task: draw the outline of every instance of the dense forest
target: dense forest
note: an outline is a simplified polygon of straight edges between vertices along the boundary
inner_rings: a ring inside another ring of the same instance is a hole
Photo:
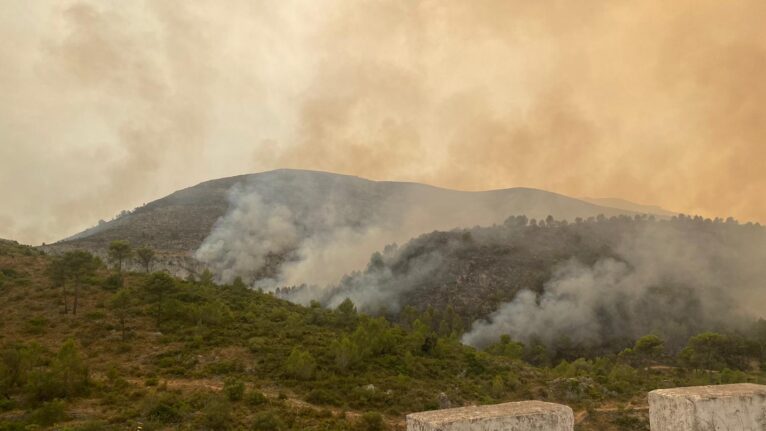
[[[667,348],[664,338],[651,334],[633,339],[630,347],[619,352],[573,358],[540,342],[522,343],[506,335],[479,350],[461,343],[465,322],[452,307],[404,308],[396,319],[363,314],[350,299],[328,309],[316,302],[304,307],[246,287],[239,279],[228,285],[215,285],[211,273],[184,280],[151,271],[152,255],[147,249],[132,250],[127,242],[112,243],[109,266],[87,253],[76,251],[49,257],[32,248],[3,240],[0,251],[0,430],[55,429],[77,430],[130,429],[367,430],[403,429],[403,416],[410,412],[454,406],[536,398],[566,403],[576,409],[578,430],[648,429],[645,392],[660,387],[748,381],[764,383],[763,368],[766,362],[766,322],[760,321],[742,333],[700,333],[689,338],[677,355]],[[124,272],[123,265],[129,258],[142,260],[145,272]]]

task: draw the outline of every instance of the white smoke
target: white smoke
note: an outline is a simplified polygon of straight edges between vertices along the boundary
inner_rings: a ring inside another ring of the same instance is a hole
[[[488,345],[505,333],[520,341],[540,340],[554,346],[563,338],[580,345],[595,345],[613,340],[633,339],[651,332],[662,334],[671,344],[683,341],[691,331],[737,326],[744,318],[763,316],[766,273],[766,236],[763,228],[685,219],[674,221],[608,221],[573,224],[558,233],[536,237],[515,236],[512,230],[528,228],[501,225],[424,237],[425,249],[416,240],[403,247],[383,246],[393,242],[401,242],[428,231],[504,220],[516,208],[541,211],[551,208],[540,196],[525,190],[502,199],[488,199],[488,194],[461,195],[454,192],[418,186],[409,190],[399,183],[376,183],[357,178],[303,171],[276,171],[251,177],[230,189],[230,207],[194,255],[226,284],[241,276],[251,286],[279,292],[289,300],[305,304],[315,299],[332,308],[348,297],[361,309],[370,312],[395,311],[424,285],[432,288],[451,283],[450,266],[459,265],[464,234],[481,244],[493,247],[519,247],[534,255],[534,237],[544,242],[573,236],[591,238],[580,245],[569,243],[581,260],[569,255],[552,268],[551,276],[540,291],[519,291],[512,301],[500,305],[486,320],[476,320],[462,341],[475,346]]]
[[[211,233],[196,252],[194,257],[210,266],[221,281],[228,283],[239,277],[253,278],[264,275],[263,271],[267,266],[271,257],[292,251],[300,241],[299,228],[291,210],[281,205],[266,205],[259,194],[252,192],[238,183],[228,192],[231,205],[228,214],[219,220]]]
[[[385,197],[367,196],[365,192],[358,190],[371,182],[355,178],[305,171],[274,171],[262,182],[258,176],[237,184],[229,191],[229,208],[225,216],[221,218],[195,254],[195,258],[210,268],[221,282],[228,283],[240,276],[252,286],[269,290],[282,286],[312,285],[311,293],[294,299],[298,302],[307,302],[322,295],[322,288],[338,282],[342,275],[364,266],[371,254],[393,239],[406,239],[418,232],[420,228],[410,216],[407,223],[401,223],[405,209],[400,203],[389,201]]]
[[[416,184],[367,181],[360,178],[311,171],[279,170],[251,176],[234,186],[229,193],[229,208],[197,251],[195,257],[214,272],[220,282],[229,283],[239,276],[252,286],[270,290],[286,286],[310,286],[294,292],[289,299],[302,303],[315,299],[337,302],[329,297],[326,287],[337,285],[343,275],[364,267],[373,253],[394,242],[403,242],[422,233],[435,230],[502,222],[509,214],[522,212],[542,218],[551,213],[561,217],[587,216],[610,210],[555,194],[527,189],[474,193],[453,191]],[[357,300],[375,309],[380,308],[372,292],[381,286],[391,284],[383,278],[374,282],[369,277],[362,287],[360,278],[352,289]],[[414,279],[423,271],[412,269]],[[435,262],[438,257],[434,256],[428,262]],[[387,292],[386,298],[394,298]]]
[[[485,320],[473,322],[472,329],[462,337],[465,344],[483,346],[496,342],[504,333],[524,343],[534,339],[553,346],[563,339],[582,345],[595,345],[611,339],[634,339],[648,333],[660,334],[676,345],[690,335],[688,331],[738,327],[745,319],[763,317],[766,270],[756,263],[766,255],[762,229],[755,230],[752,242],[740,232],[723,241],[721,231],[674,229],[666,223],[644,225],[636,231],[625,231],[617,250],[620,259],[604,258],[589,266],[572,259],[558,265],[540,295],[528,290],[519,292],[513,301],[503,304]]]
[[[398,312],[401,308],[401,298],[405,293],[423,283],[430,276],[441,267],[444,262],[442,254],[438,251],[419,255],[409,260],[407,270],[402,273],[395,273],[391,268],[390,263],[399,259],[399,254],[403,251],[394,245],[386,247],[383,254],[375,253],[372,257],[365,271],[352,273],[344,277],[338,286],[326,290],[321,298],[321,302],[329,307],[336,307],[347,298],[352,300],[359,310],[375,313]]]

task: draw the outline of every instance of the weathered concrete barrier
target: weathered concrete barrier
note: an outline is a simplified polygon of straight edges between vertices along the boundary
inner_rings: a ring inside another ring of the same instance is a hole
[[[652,431],[762,431],[766,430],[766,386],[751,384],[736,384],[732,385],[706,386],[655,390],[649,393],[650,423]]]
[[[475,406],[414,413],[407,416],[407,431],[554,431],[572,431],[574,427],[574,417],[572,409],[563,405],[537,401],[525,401],[483,406]]]

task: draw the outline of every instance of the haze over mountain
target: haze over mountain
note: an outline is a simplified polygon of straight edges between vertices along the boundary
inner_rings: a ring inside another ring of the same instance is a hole
[[[741,220],[766,221],[764,161],[766,83],[757,77],[766,67],[765,2],[757,0],[731,2],[686,0],[543,2],[512,0],[374,1],[315,0],[199,2],[147,1],[40,0],[5,2],[0,17],[0,64],[1,122],[0,131],[0,236],[35,244],[54,241],[103,217],[205,179],[286,167],[325,170],[373,178],[415,181],[470,191],[521,185],[577,196],[620,197],[706,217],[728,214]]]
[[[651,214],[670,217],[678,214],[677,212],[669,211],[656,205],[644,205],[632,202],[619,198],[597,198],[583,197],[581,200],[592,203],[596,205],[620,209],[633,212]]]
[[[578,431],[649,430],[647,392],[660,388],[766,381],[766,227],[766,102],[766,0],[531,1],[527,0],[226,0],[13,0],[0,3],[0,239],[0,280],[0,430],[197,430],[404,431],[410,412],[528,400],[562,403],[572,407]]]
[[[266,285],[310,283],[315,284],[336,283],[343,274],[362,267],[372,253],[393,242],[402,242],[426,232],[501,223],[510,215],[523,214],[530,218],[542,219],[550,215],[558,219],[572,220],[600,215],[610,216],[635,212],[595,204],[542,190],[515,188],[477,192],[456,191],[416,183],[372,181],[356,177],[322,172],[286,169],[214,180],[181,190],[57,243],[52,248],[79,247],[102,253],[112,240],[127,240],[136,245],[149,245],[173,260],[177,274],[207,266],[223,281],[228,282],[239,276],[253,284]]]

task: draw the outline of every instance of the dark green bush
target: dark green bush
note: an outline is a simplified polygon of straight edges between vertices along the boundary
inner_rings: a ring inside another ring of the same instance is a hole
[[[0,431],[26,431],[29,429],[24,422],[16,421],[2,421],[0,424]]]
[[[165,424],[180,423],[184,416],[186,408],[185,404],[181,398],[176,394],[164,392],[166,393],[160,393],[145,399],[142,408],[143,416],[150,420]]]
[[[376,412],[369,412],[362,415],[359,419],[355,426],[355,430],[360,431],[383,431],[388,428],[385,423],[383,419],[382,415]]]
[[[268,411],[266,412],[260,412],[255,415],[251,429],[254,431],[282,431],[287,429],[283,421],[273,412]]]
[[[316,362],[313,357],[309,352],[296,347],[291,352],[285,364],[285,372],[290,377],[301,380],[309,380],[313,378],[316,370]]]
[[[38,408],[32,411],[29,418],[29,421],[35,424],[43,426],[49,426],[66,418],[65,410],[63,401],[58,400],[54,400],[43,404]]]
[[[0,412],[11,410],[15,408],[16,408],[17,404],[15,400],[11,398],[0,398]]]
[[[102,281],[101,286],[105,291],[115,292],[124,286],[124,276],[120,273],[116,273],[108,276]]]
[[[243,381],[239,379],[232,377],[228,377],[224,382],[224,386],[223,390],[226,396],[229,401],[240,401],[243,397],[245,390],[245,385]]]
[[[264,404],[268,402],[268,398],[261,392],[255,389],[253,389],[247,393],[246,400],[249,404],[255,406]]]
[[[323,405],[340,405],[340,401],[337,396],[333,394],[328,391],[321,389],[314,389],[306,396],[306,401],[314,404]]]
[[[231,406],[225,398],[218,396],[212,396],[208,401],[202,413],[202,423],[207,429],[214,430],[227,430],[231,428],[233,423],[233,420],[231,412]]]

